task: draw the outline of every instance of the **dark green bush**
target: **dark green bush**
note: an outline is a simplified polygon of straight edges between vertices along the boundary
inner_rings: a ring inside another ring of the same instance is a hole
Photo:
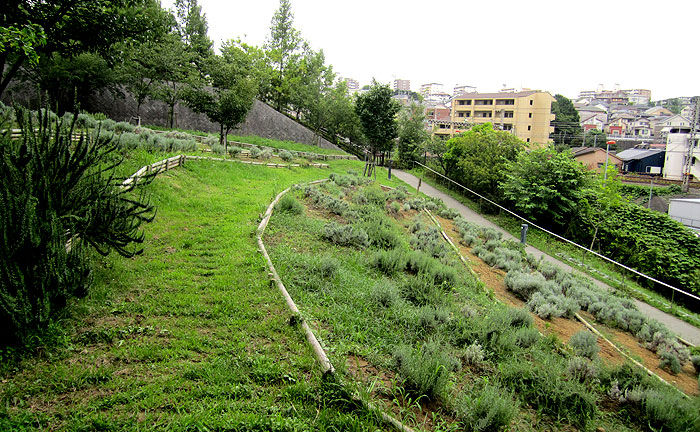
[[[291,194],[285,194],[278,202],[275,207],[278,211],[291,214],[298,215],[302,214],[304,212],[304,208],[302,204],[295,199]]]
[[[19,342],[30,332],[47,324],[57,310],[61,309],[72,296],[85,296],[91,281],[90,264],[86,255],[87,246],[106,256],[112,249],[125,256],[133,256],[141,251],[130,245],[143,242],[143,234],[140,230],[141,223],[154,218],[154,208],[141,196],[134,196],[130,188],[121,188],[114,176],[114,170],[121,161],[116,155],[118,144],[112,136],[96,138],[82,136],[76,143],[71,140],[74,125],[63,124],[60,130],[54,130],[47,117],[39,114],[39,124],[35,125],[26,111],[17,109],[17,120],[22,129],[22,139],[13,142],[8,131],[0,137],[0,228],[3,240],[0,245],[0,326],[3,330],[0,343]]]

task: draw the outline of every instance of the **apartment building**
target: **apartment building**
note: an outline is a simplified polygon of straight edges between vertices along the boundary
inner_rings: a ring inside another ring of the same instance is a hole
[[[393,89],[396,91],[407,91],[405,92],[411,91],[410,82],[410,80],[400,79],[395,79],[393,83]]]
[[[491,122],[497,128],[511,132],[526,143],[543,146],[550,141],[549,136],[555,129],[550,125],[555,116],[551,112],[551,106],[555,99],[549,92],[531,90],[516,92],[480,93],[460,94],[452,99],[452,123],[459,123],[466,122],[476,124]],[[450,137],[459,132],[453,127],[450,131]]]
[[[350,93],[354,93],[360,90],[359,82],[353,78],[346,77],[340,79],[343,80],[347,83],[348,90]]]

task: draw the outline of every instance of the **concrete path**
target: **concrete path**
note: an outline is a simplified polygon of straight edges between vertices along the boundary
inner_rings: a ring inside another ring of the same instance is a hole
[[[649,317],[663,323],[671,330],[685,340],[700,346],[700,330],[692,325],[643,302],[634,299],[638,309]],[[448,207],[456,210],[467,220],[481,226],[490,227],[502,232],[506,239],[520,240],[478,214],[448,195],[423,182],[419,190],[429,196],[441,199]],[[553,257],[527,244],[526,251],[539,258],[543,256],[545,260],[558,265],[568,271],[573,271],[580,274],[584,273]],[[418,178],[408,173],[398,170],[392,170],[392,174],[414,188],[418,186]],[[602,282],[589,276],[590,280],[600,286],[613,291],[613,288]]]

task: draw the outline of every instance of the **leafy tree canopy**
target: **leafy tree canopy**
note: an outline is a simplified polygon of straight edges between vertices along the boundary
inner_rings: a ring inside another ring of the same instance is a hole
[[[376,154],[379,151],[391,151],[394,139],[398,137],[398,128],[396,119],[396,115],[400,108],[399,103],[391,97],[393,92],[387,84],[379,84],[374,79],[372,85],[366,93],[361,94],[357,97],[355,110],[360,120],[364,134],[370,144],[372,154]]]
[[[555,144],[564,144],[570,146],[574,146],[579,145],[581,141],[582,129],[580,125],[580,117],[571,100],[559,94],[555,94],[555,100],[552,104],[552,113],[555,114],[554,127],[554,140]]]
[[[454,179],[477,192],[494,198],[498,198],[498,185],[505,178],[507,162],[514,160],[525,147],[525,143],[509,132],[496,130],[491,123],[484,123],[473,127],[468,131],[447,141],[447,150],[444,156],[446,172]]]
[[[589,183],[588,173],[583,165],[574,159],[571,151],[556,152],[553,147],[548,147],[520,153],[516,160],[510,161],[505,165],[505,179],[500,183],[503,194],[523,216],[545,226],[563,231],[577,214],[579,205],[584,195],[584,191]]]
[[[129,40],[142,41],[161,37],[167,30],[169,23],[168,15],[156,0],[76,0],[72,1],[52,0],[39,1],[21,0],[10,0],[3,9],[0,20],[3,48],[0,54],[0,68],[2,75],[0,82],[0,96],[11,80],[25,63],[49,61],[56,58],[54,54],[69,58],[87,52],[100,55],[111,65],[121,54],[113,49],[118,42]],[[7,35],[17,31],[25,32],[21,43],[7,43],[8,39]]]
[[[425,108],[423,105],[414,103],[403,108],[399,114],[398,131],[398,161],[400,165],[408,168],[412,168],[412,162],[422,160],[423,155],[429,135],[425,128]]]

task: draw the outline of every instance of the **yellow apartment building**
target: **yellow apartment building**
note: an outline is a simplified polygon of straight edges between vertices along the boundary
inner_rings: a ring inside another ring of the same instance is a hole
[[[550,125],[555,116],[551,112],[551,105],[555,100],[553,96],[547,92],[529,90],[516,92],[480,93],[465,93],[455,96],[452,101],[451,122],[479,124],[489,122],[494,124],[494,128],[510,131],[519,138],[527,143],[542,146],[548,144],[550,133],[554,132],[554,127]],[[449,132],[451,136],[463,132],[463,128],[452,127]],[[446,133],[444,127],[441,132]]]

